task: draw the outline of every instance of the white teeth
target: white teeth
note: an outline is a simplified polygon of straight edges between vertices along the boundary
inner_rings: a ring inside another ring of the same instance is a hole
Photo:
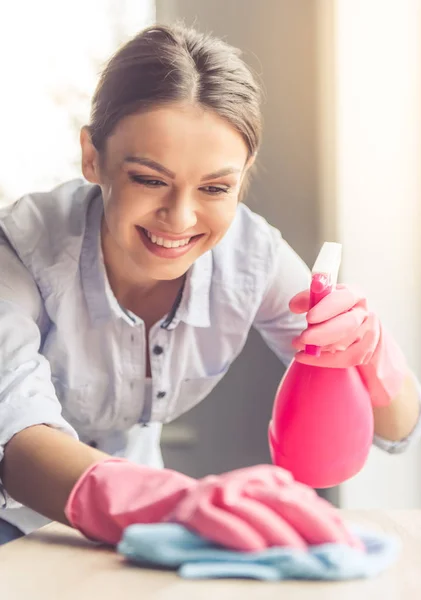
[[[186,238],[183,240],[170,240],[159,237],[151,233],[145,229],[145,231],[148,237],[153,243],[166,248],[175,248],[187,245],[190,241],[191,238]]]

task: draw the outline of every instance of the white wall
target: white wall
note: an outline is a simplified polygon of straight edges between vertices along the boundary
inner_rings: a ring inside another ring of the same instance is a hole
[[[1,9],[0,26],[0,64],[1,82],[0,105],[0,206],[14,202],[23,194],[49,190],[64,181],[81,176],[79,135],[80,127],[89,121],[91,95],[96,87],[99,71],[116,48],[139,30],[155,20],[154,0],[73,0],[69,2],[58,2],[54,0],[23,0],[0,2]]]
[[[421,3],[417,0],[339,0],[335,2],[323,2],[322,16],[330,23],[330,52],[321,56],[323,66],[332,73],[324,78],[332,85],[322,91],[322,99],[330,108],[334,123],[327,123],[332,132],[328,156],[336,167],[326,175],[330,180],[330,199],[323,209],[335,214],[337,235],[344,247],[341,280],[362,286],[375,309],[403,347],[411,365],[421,376],[421,174]],[[388,456],[374,448],[364,471],[341,488],[342,505],[349,507],[419,507],[421,500],[421,455],[419,445],[406,455]]]

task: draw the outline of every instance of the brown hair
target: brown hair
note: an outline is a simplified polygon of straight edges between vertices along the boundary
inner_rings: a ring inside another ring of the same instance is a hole
[[[92,100],[90,131],[94,145],[99,152],[103,151],[108,137],[122,118],[134,113],[147,110],[160,104],[188,101],[196,102],[210,109],[227,121],[242,135],[251,156],[257,152],[261,138],[260,90],[249,69],[240,57],[241,52],[220,40],[180,25],[169,27],[155,25],[142,31],[115,53],[103,71]]]

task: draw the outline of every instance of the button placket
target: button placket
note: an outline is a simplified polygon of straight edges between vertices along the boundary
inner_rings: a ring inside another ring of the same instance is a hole
[[[142,391],[135,382],[143,380],[143,374],[145,371],[145,354],[144,331],[144,322],[140,322],[130,327],[129,338],[129,343],[125,357],[125,362],[124,369],[127,373],[127,377],[125,385],[124,397],[126,401],[122,408],[124,424],[138,419],[140,410],[140,403],[142,396]]]
[[[167,348],[168,345],[165,338],[169,335],[168,331],[160,327],[156,327],[151,330],[150,340],[151,354],[150,358],[153,383],[153,403],[151,415],[156,415],[157,419],[162,410],[162,404],[165,400],[168,392],[165,388],[162,381]]]

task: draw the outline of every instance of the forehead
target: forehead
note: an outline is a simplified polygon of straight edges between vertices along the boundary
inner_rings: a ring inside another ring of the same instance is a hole
[[[120,162],[128,155],[146,156],[159,162],[176,172],[187,162],[193,162],[198,170],[202,168],[205,172],[219,169],[227,165],[242,168],[247,160],[247,147],[240,133],[229,123],[215,113],[200,106],[182,105],[169,105],[123,118],[117,125],[107,144],[107,154],[109,159]]]

